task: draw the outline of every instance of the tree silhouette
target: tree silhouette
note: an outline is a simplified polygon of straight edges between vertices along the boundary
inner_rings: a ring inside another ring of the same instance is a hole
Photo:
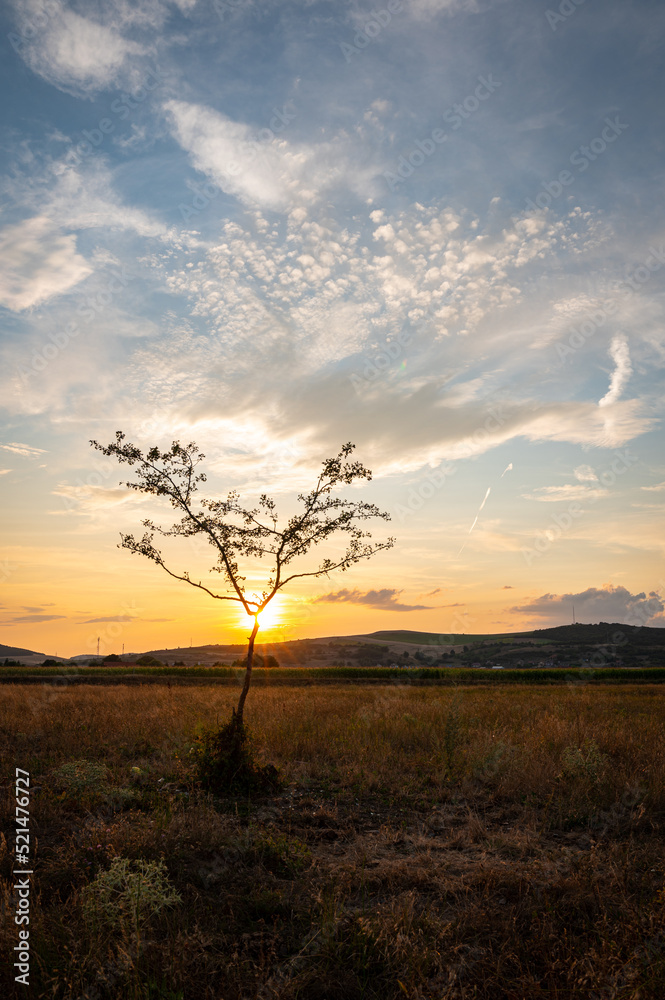
[[[243,509],[236,491],[229,492],[225,500],[195,499],[199,483],[207,481],[205,473],[195,471],[205,457],[193,442],[184,447],[176,440],[166,452],[154,447],[145,453],[125,439],[125,433],[116,431],[116,441],[104,446],[92,439],[89,443],[104,454],[136,468],[137,480],[121,483],[143,494],[166,498],[182,515],[180,521],[165,529],[148,519],[141,522],[147,531],[139,541],[131,534],[121,534],[121,547],[152,560],[174,578],[201,590],[216,600],[238,602],[254,621],[248,644],[245,674],[236,714],[238,722],[242,725],[245,701],[250,687],[255,641],[260,625],[260,615],[277,593],[293,580],[324,575],[338,569],[344,571],[357,562],[394,545],[392,536],[382,543],[369,543],[370,533],[362,530],[357,523],[375,517],[390,520],[389,514],[366,502],[345,500],[332,494],[335,489],[359,479],[372,480],[371,472],[358,461],[348,461],[355,447],[352,443],[345,444],[336,457],[325,460],[315,486],[309,493],[297,495],[304,510],[289,519],[283,530],[279,530],[275,501],[262,493],[257,508]],[[163,536],[202,536],[214,550],[216,561],[210,570],[225,577],[228,593],[218,593],[200,581],[193,580],[187,571],[178,573],[167,567],[161,553],[153,543],[155,534]],[[316,569],[303,572],[289,572],[290,563],[338,533],[347,534],[347,549],[338,560],[325,558]],[[238,562],[239,557],[261,559],[265,556],[272,557],[272,567],[268,581],[260,596],[246,594]]]

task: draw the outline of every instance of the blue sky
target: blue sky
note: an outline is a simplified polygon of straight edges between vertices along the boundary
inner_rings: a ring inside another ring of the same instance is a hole
[[[455,631],[499,631],[567,622],[574,596],[578,619],[663,624],[663,298],[664,278],[662,55],[665,9],[656,2],[556,4],[500,0],[417,0],[379,4],[178,0],[66,3],[17,0],[4,6],[0,28],[3,55],[1,271],[0,468],[6,514],[1,555],[3,641],[79,653],[97,619],[117,619],[128,644],[170,643],[193,630],[198,641],[222,641],[225,626],[217,614],[114,548],[118,530],[132,530],[149,509],[118,484],[118,471],[90,449],[88,439],[110,440],[118,427],[141,445],[195,439],[208,456],[213,491],[274,492],[288,514],[296,491],[309,485],[322,459],[351,439],[376,475],[365,493],[392,513],[397,547],[341,577],[304,586],[283,609],[296,634],[327,634],[395,627]]]

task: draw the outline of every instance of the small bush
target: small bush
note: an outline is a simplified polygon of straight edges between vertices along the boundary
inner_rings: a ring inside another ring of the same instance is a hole
[[[85,917],[97,925],[103,924],[110,929],[130,930],[138,935],[142,926],[165,907],[182,900],[169,881],[164,863],[141,860],[132,862],[128,859],[115,858],[109,869],[98,874],[94,880],[82,890],[82,906]]]
[[[196,734],[194,746],[191,751],[196,761],[200,783],[204,788],[218,795],[267,791],[279,788],[281,784],[279,773],[273,765],[259,765],[256,761],[251,736],[243,721],[239,719],[234,710],[230,721],[219,728],[203,730]]]

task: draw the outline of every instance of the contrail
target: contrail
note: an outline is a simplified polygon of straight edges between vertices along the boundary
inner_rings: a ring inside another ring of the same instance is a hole
[[[491,493],[491,487],[488,487],[485,495],[481,503],[474,521],[469,530],[467,538],[458,552],[458,557],[464,549],[469,537],[473,531],[478,521],[480,515]],[[509,464],[498,479],[502,479],[505,474],[513,469],[513,464],[509,462]]]

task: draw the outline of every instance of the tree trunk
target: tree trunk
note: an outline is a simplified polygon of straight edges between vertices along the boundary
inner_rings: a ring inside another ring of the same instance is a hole
[[[248,693],[251,681],[251,676],[254,654],[254,647],[255,639],[259,629],[259,620],[258,613],[255,617],[255,624],[249,637],[247,657],[247,663],[244,681],[237,709],[236,716],[239,723],[242,724],[243,720],[243,714],[245,701]]]

